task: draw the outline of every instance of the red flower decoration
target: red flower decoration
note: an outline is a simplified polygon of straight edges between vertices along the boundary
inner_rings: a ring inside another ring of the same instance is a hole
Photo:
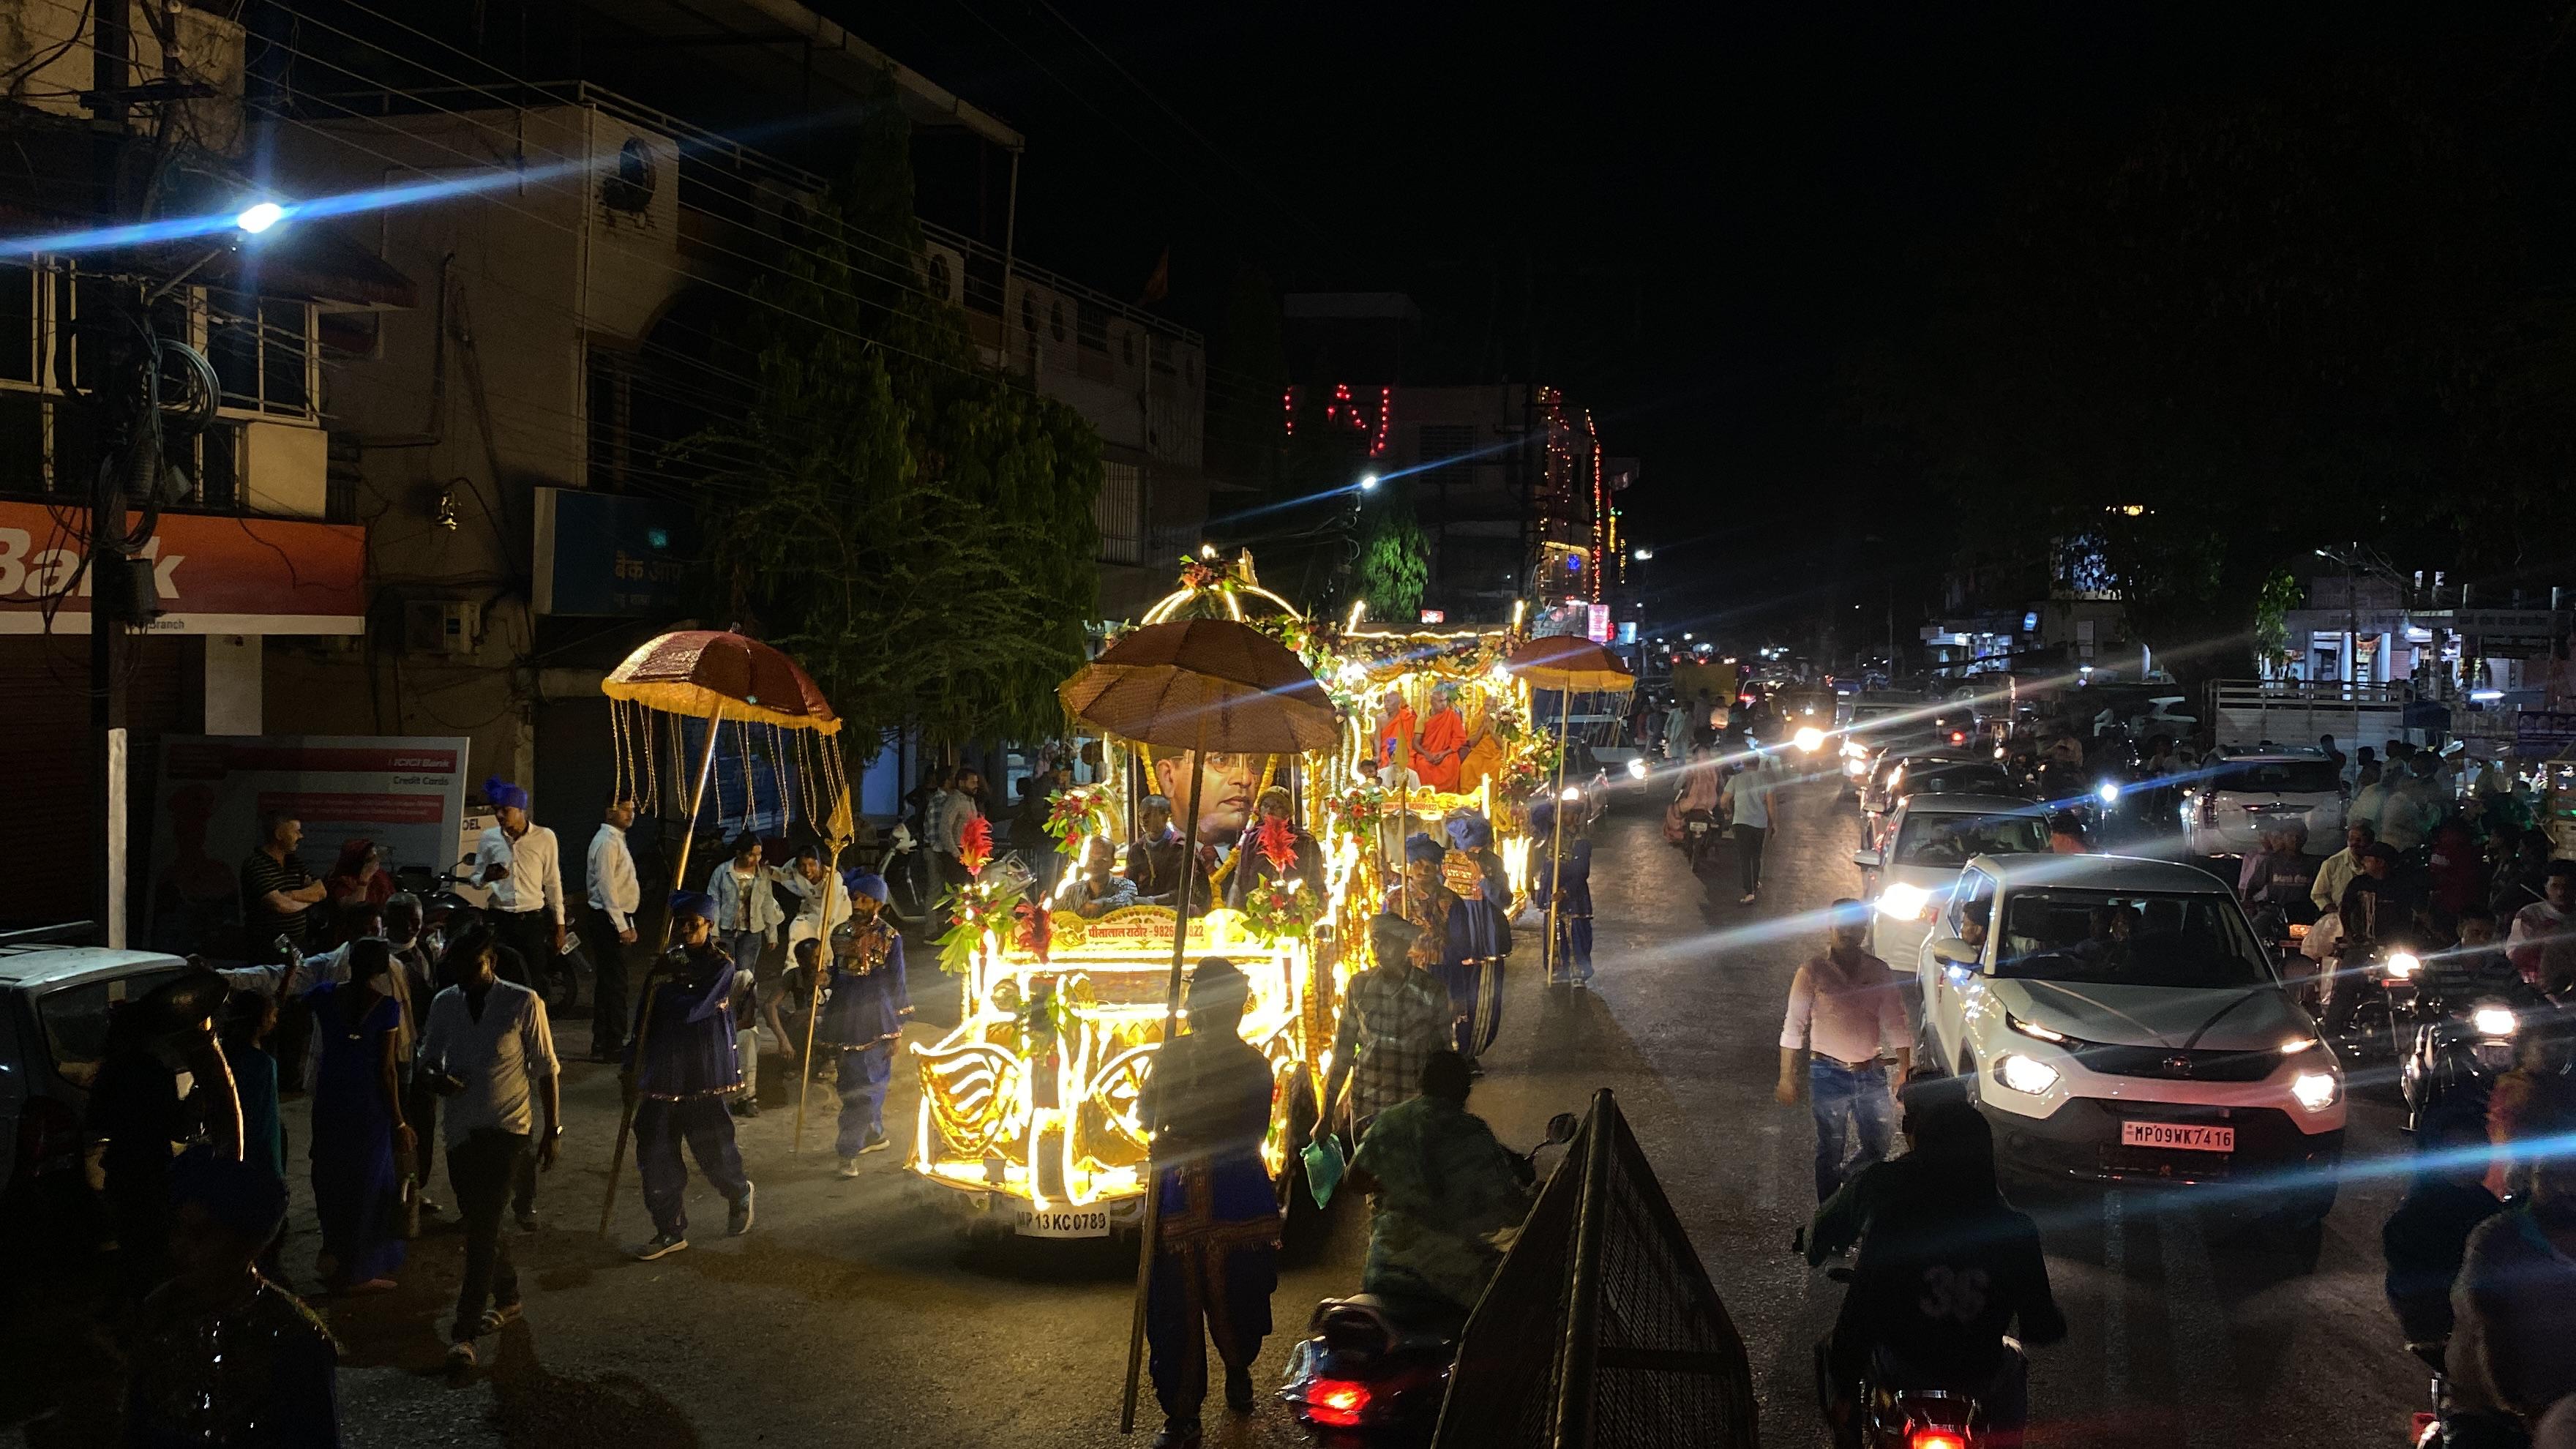
[[[1293,829],[1285,819],[1265,817],[1257,832],[1257,848],[1275,871],[1287,871],[1294,866],[1297,856]]]
[[[971,875],[977,874],[992,857],[992,834],[989,822],[980,815],[967,821],[961,832],[960,862]]]
[[[1050,912],[1041,906],[1035,906],[1024,900],[1015,905],[1013,912],[1018,924],[1015,944],[1031,953],[1041,964],[1047,961],[1051,945],[1052,928]]]

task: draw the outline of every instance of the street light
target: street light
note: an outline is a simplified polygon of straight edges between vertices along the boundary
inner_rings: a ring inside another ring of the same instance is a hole
[[[1650,561],[1653,557],[1653,551],[1649,548],[1639,547],[1632,551],[1632,560],[1639,562]]]
[[[251,205],[236,216],[235,225],[243,232],[254,235],[266,232],[286,217],[286,208],[275,202],[263,201]]]
[[[1364,493],[1372,492],[1379,486],[1380,478],[1375,472],[1361,474],[1357,484],[1359,491]]]

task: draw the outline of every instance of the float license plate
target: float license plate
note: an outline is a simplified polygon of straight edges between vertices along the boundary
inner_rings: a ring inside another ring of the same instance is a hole
[[[2127,1121],[2122,1123],[2121,1141],[2124,1146],[2225,1153],[2233,1151],[2235,1130],[2232,1126],[2144,1121]]]
[[[1110,1218],[1106,1208],[1039,1211],[1024,1207],[1017,1210],[1014,1230],[1017,1235],[1057,1239],[1106,1238],[1110,1232]]]

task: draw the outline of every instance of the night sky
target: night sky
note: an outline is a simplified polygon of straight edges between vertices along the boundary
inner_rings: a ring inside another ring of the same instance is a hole
[[[1864,424],[1852,381],[1871,349],[1920,326],[1946,271],[1970,257],[2036,167],[2113,149],[2155,118],[2244,104],[2338,66],[2386,66],[2471,97],[2560,64],[2561,7],[2252,6],[2094,5],[1656,7],[1529,12],[1469,5],[1221,6],[1153,0],[967,0],[863,10],[842,3],[853,28],[933,78],[991,107],[1029,135],[1020,214],[1024,256],[1131,297],[1169,247],[1173,314],[1209,332],[1222,362],[1223,299],[1238,267],[1257,266],[1282,289],[1403,290],[1429,314],[1418,382],[1538,375],[1594,409],[1613,450],[1642,457],[1646,481],[1629,497],[1632,536],[1660,549],[1658,617],[1825,616],[1851,606],[1801,584],[1871,529],[1943,508]],[[1952,536],[1923,532],[1917,562],[1935,572]]]

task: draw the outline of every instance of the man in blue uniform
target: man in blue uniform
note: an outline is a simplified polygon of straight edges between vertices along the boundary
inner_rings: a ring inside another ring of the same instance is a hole
[[[890,1146],[883,1128],[883,1105],[904,1022],[913,1010],[906,990],[903,938],[880,914],[889,892],[885,881],[877,874],[853,871],[845,877],[854,914],[832,932],[832,960],[823,984],[824,1002],[816,1036],[828,1046],[838,1048],[837,1085],[841,1106],[837,1143],[841,1177],[858,1176],[858,1156]]]
[[[1200,1411],[1207,1389],[1206,1349],[1212,1338],[1225,1371],[1225,1401],[1236,1413],[1249,1413],[1256,1403],[1249,1370],[1271,1325],[1269,1299],[1276,1286],[1279,1227],[1275,1191],[1259,1150],[1271,1118],[1274,1081],[1268,1061],[1239,1035],[1250,983],[1229,961],[1211,956],[1196,964],[1188,993],[1188,1033],[1158,1050],[1139,1105],[1144,1120],[1155,1125],[1154,1155],[1160,1204],[1157,1244],[1147,1300],[1149,1369],[1165,1422],[1155,1449],[1194,1449],[1201,1441]]]
[[[637,1260],[652,1260],[686,1249],[685,1170],[681,1158],[683,1139],[703,1174],[729,1202],[728,1234],[746,1233],[752,1221],[753,1183],[743,1174],[727,1100],[743,1086],[730,999],[737,965],[713,939],[714,904],[704,893],[675,893],[671,908],[674,945],[659,964],[640,1004],[621,1082],[627,1092],[641,1095],[633,1125],[644,1199],[657,1235],[632,1253]]]

